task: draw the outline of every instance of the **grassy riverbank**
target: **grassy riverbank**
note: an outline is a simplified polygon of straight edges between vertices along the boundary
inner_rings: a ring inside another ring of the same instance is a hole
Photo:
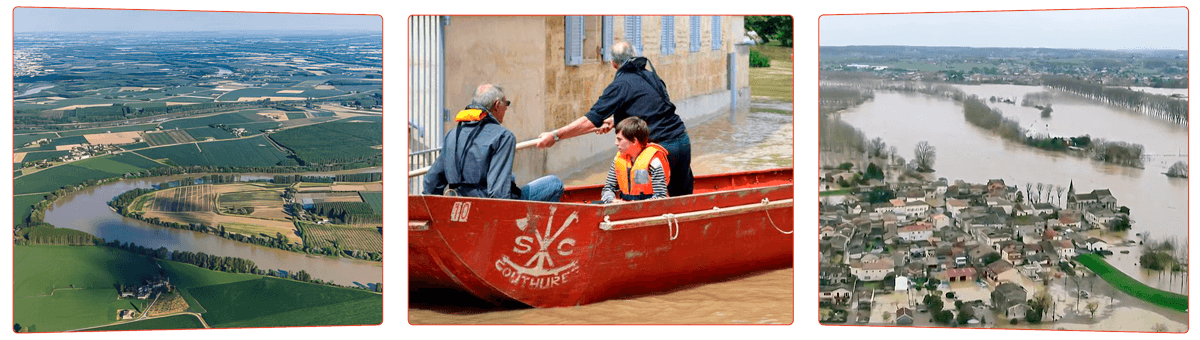
[[[1079,256],[1077,260],[1113,286],[1125,292],[1130,295],[1151,303],[1181,311],[1188,311],[1188,296],[1157,289],[1144,284],[1124,273],[1105,261],[1100,256],[1093,254],[1085,254]]]
[[[760,68],[750,68],[749,73],[752,98],[764,98],[772,101],[793,102],[793,63],[792,58],[793,48],[779,46],[777,41],[764,45],[752,46],[751,50],[756,51],[770,59],[770,67]]]

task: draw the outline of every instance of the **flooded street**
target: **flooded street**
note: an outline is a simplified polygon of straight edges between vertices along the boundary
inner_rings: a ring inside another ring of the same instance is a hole
[[[518,306],[492,306],[468,296],[456,296],[452,304],[446,304],[445,292],[432,292],[426,296],[419,293],[411,294],[407,320],[413,324],[791,324],[794,320],[794,267],[770,271],[754,273],[720,282],[684,287],[674,291],[653,295],[606,301],[585,306],[537,309]],[[687,127],[692,144],[692,169],[696,175],[786,167],[792,167],[793,149],[792,145],[793,121],[791,104],[756,103],[752,103],[749,113],[740,112],[736,118],[720,117]],[[611,159],[593,164],[581,164],[579,168],[596,169],[593,173],[580,173],[563,179],[567,186],[602,184]]]

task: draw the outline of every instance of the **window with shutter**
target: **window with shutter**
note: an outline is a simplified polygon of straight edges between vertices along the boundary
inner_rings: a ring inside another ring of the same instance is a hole
[[[675,33],[674,16],[663,16],[661,27],[662,31],[661,38],[661,46],[660,50],[663,55],[669,55],[674,54],[675,46]]]
[[[567,65],[578,65],[582,63],[583,59],[583,16],[565,16],[565,61]]]
[[[712,50],[718,50],[721,48],[722,40],[722,25],[720,16],[711,16],[712,32]]]
[[[701,45],[701,16],[690,16],[690,47],[689,52],[699,52]]]
[[[603,51],[602,53],[604,62],[612,60],[612,56],[611,52],[614,41],[613,16],[603,16],[602,19]]]
[[[641,16],[625,16],[625,40],[633,46],[637,55],[641,55],[642,51],[642,43]]]

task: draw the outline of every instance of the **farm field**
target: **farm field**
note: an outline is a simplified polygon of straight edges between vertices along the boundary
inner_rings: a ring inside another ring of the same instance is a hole
[[[33,205],[43,200],[44,195],[40,194],[31,194],[29,195],[19,195],[13,196],[14,212],[14,224],[22,224],[31,214]]]
[[[263,130],[279,128],[283,124],[279,122],[259,122],[257,123],[248,123],[226,124],[230,127],[235,127],[242,128],[247,130],[247,134],[257,134]]]
[[[375,213],[382,215],[383,193],[381,192],[359,192],[362,201],[368,203],[372,208]]]
[[[200,185],[195,185],[185,186],[157,191],[153,200],[146,208],[147,211],[176,212],[212,211],[215,195],[211,189],[212,185],[204,184]]]
[[[177,128],[184,129],[198,127],[204,127],[215,124],[224,124],[228,125],[232,124],[243,123],[261,122],[271,120],[268,118],[257,114],[258,109],[250,109],[202,117],[173,120],[161,123],[162,130],[169,130]]]
[[[288,158],[287,154],[274,147],[271,142],[262,137],[191,144],[185,144],[161,147],[136,151],[138,153],[152,159],[170,159],[173,163],[183,166],[255,166],[260,167],[280,165],[296,165],[295,161]]]
[[[162,165],[129,152],[118,155],[108,155],[69,163],[22,176],[14,179],[14,194],[18,195],[23,194],[53,191],[67,185],[77,185],[89,180],[96,180],[122,176],[126,172],[136,172],[155,167],[161,167]]]
[[[197,128],[192,128],[186,129],[186,132],[194,139],[198,141],[204,141],[210,139],[220,140],[236,138],[232,133],[220,128],[201,127]]]
[[[14,322],[38,332],[62,331],[116,322],[116,309],[131,309],[133,304],[141,305],[144,301],[129,299],[118,300],[115,284],[139,285],[144,279],[157,274],[157,268],[152,261],[140,256],[112,248],[91,246],[80,247],[62,246],[14,246]]]
[[[358,250],[368,252],[382,252],[382,236],[376,227],[355,227],[307,224],[301,223],[299,228],[306,247],[315,248],[331,247],[335,241],[341,249],[352,250]]]
[[[55,151],[57,146],[68,145],[83,144],[88,143],[87,139],[82,136],[69,136],[65,137],[53,138],[49,143],[42,145],[34,145],[34,146],[17,149],[17,152],[44,151]]]
[[[343,325],[370,325],[382,323],[382,295],[346,288],[323,286],[275,278],[264,277],[259,279],[189,289],[189,293],[208,311],[203,316],[212,328],[294,326]]]
[[[144,134],[146,142],[151,146],[167,145],[171,144],[175,144],[176,142],[171,136],[164,132],[156,132],[154,133],[146,133]]]
[[[202,323],[193,315],[187,314],[156,318],[136,321],[109,326],[90,329],[87,331],[110,331],[133,330],[158,330],[181,329],[191,329],[204,328]]]
[[[126,150],[131,150],[149,147],[149,144],[145,142],[139,142],[141,143],[137,143],[119,146],[123,149]]]
[[[70,151],[65,150],[63,151],[45,151],[33,152],[25,153],[20,162],[30,162],[47,159],[51,159],[69,155]]]
[[[243,100],[240,98],[255,98],[256,101],[258,97],[282,97],[305,98],[309,97],[316,98],[323,98],[345,94],[346,92],[335,90],[323,90],[296,88],[248,88],[231,91],[219,97],[217,101],[227,102]],[[298,93],[294,92],[301,91]]]
[[[142,138],[140,132],[134,131],[128,131],[124,132],[118,132],[84,135],[90,144],[125,144],[134,143],[138,139]]]
[[[287,117],[289,120],[294,119],[302,119],[307,118],[307,116],[304,112],[300,111],[302,112],[288,112],[286,113]]]
[[[74,136],[80,136],[89,134],[93,134],[115,132],[138,131],[154,130],[157,124],[143,124],[141,125],[135,125],[121,126],[97,128],[90,129],[62,131],[58,133],[63,137]]]
[[[21,148],[24,144],[45,138],[52,139],[58,138],[58,135],[54,133],[36,133],[34,134],[30,134],[14,135],[13,139],[15,148]]]
[[[274,140],[293,151],[300,159],[309,164],[329,164],[376,157],[382,154],[382,150],[371,148],[382,144],[382,123],[363,123],[329,122],[284,130],[269,136]]]
[[[1093,254],[1084,254],[1079,256],[1077,260],[1113,286],[1137,298],[1154,304],[1185,312],[1188,308],[1188,296],[1161,290],[1149,286],[1127,275],[1103,260],[1100,256]]]

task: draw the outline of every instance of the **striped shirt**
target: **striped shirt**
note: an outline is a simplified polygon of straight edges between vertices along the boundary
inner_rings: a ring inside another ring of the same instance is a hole
[[[648,168],[654,193],[651,199],[655,199],[668,197],[667,183],[662,164],[658,158],[651,160]],[[619,186],[616,177],[615,163],[612,163],[608,172],[602,192],[601,200],[605,203],[610,203],[616,198],[619,191]]]

